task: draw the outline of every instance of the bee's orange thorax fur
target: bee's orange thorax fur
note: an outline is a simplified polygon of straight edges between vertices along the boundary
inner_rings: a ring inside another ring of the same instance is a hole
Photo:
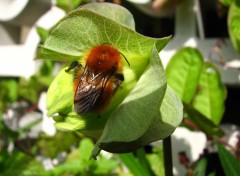
[[[106,45],[95,46],[97,47],[92,48],[88,54],[87,53],[86,61],[87,67],[95,72],[105,72],[110,71],[113,67],[117,67],[116,71],[119,72],[121,72],[122,68],[122,63],[121,56],[117,49],[110,45],[104,44]]]

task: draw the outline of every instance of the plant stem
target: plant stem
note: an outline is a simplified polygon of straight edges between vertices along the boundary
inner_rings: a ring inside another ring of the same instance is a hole
[[[172,150],[171,139],[171,135],[167,137],[168,138],[163,139],[163,152],[164,162],[165,176],[173,176],[173,170],[172,155]]]

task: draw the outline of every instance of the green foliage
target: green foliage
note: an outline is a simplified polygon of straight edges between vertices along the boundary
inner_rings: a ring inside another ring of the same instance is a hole
[[[119,6],[117,6],[113,4],[107,4],[101,5],[98,3],[92,3],[84,6],[84,8],[88,9],[94,12],[102,15],[106,17],[107,18],[112,19],[112,20],[117,22],[133,30],[135,30],[135,23],[133,19],[133,15],[126,9]]]
[[[199,90],[198,91],[194,98],[193,102],[192,103],[193,107],[211,120],[212,120],[215,125],[219,125],[220,122],[222,118],[225,108],[225,104],[224,104],[226,96],[225,87],[221,81],[221,77],[219,72],[216,66],[209,62],[205,62],[202,69],[201,74],[198,85]]]
[[[0,89],[1,87],[0,96],[0,116],[6,108],[8,104],[12,103],[16,101],[18,97],[18,91],[19,89],[17,79],[13,78],[0,78]]]
[[[39,51],[39,57],[44,59],[64,61],[70,62],[76,60],[85,65],[83,58],[92,47],[105,43],[109,43],[116,47],[129,61],[130,67],[125,61],[123,68],[124,80],[121,85],[122,89],[116,92],[110,105],[99,114],[90,113],[85,116],[81,116],[73,111],[73,102],[72,79],[73,75],[72,71],[66,73],[64,69],[56,76],[48,91],[47,98],[48,115],[59,114],[53,118],[57,121],[55,125],[59,130],[68,130],[81,132],[97,139],[97,143],[92,153],[92,157],[96,157],[102,149],[111,152],[129,152],[134,150],[151,142],[162,139],[171,134],[180,123],[182,119],[182,105],[180,100],[166,83],[165,72],[158,54],[161,49],[168,43],[169,37],[158,39],[151,38],[143,36],[134,31],[134,21],[132,16],[127,10],[120,6],[107,3],[103,3],[95,4],[93,3],[71,12],[57,23],[52,29],[44,44]]]
[[[220,160],[226,176],[239,176],[240,174],[240,164],[228,150],[226,150],[226,149],[222,144],[218,143],[217,144],[218,151],[220,159]]]
[[[54,61],[44,61],[39,71],[28,79],[21,77],[17,79],[18,78],[1,78],[0,81],[0,85],[1,89],[0,94],[0,115],[6,109],[8,105],[21,99],[23,99],[30,102],[34,104],[37,103],[40,93],[48,88],[53,78],[52,73],[54,65]]]
[[[202,56],[199,51],[193,48],[187,47],[188,48],[183,48],[178,51],[177,52],[171,59],[167,67],[166,72],[168,82],[172,87],[184,103],[189,104],[191,103],[194,96],[197,90],[199,77],[200,77],[203,64],[203,60]]]
[[[113,159],[112,158],[108,159],[101,155],[98,161],[94,160],[89,160],[89,157],[94,146],[93,142],[89,139],[86,138],[81,140],[79,146],[77,150],[75,150],[69,154],[66,160],[63,164],[58,165],[54,170],[50,171],[49,171],[48,175],[54,176],[71,175],[75,176],[80,175],[89,176],[106,175],[106,176],[115,175],[111,172],[118,166],[118,163]]]
[[[62,9],[67,12],[69,12],[75,9],[82,4],[86,3],[90,0],[56,0],[56,6]]]
[[[200,158],[200,159],[197,163],[194,169],[194,174],[192,175],[197,176],[206,176],[206,171],[208,162],[207,158],[203,157],[204,158]]]
[[[204,62],[201,55],[197,49],[187,47],[180,50],[174,55],[167,66],[166,73],[168,82],[173,88],[180,97],[185,104],[185,108],[186,116],[198,126],[203,131],[210,135],[216,135],[220,136],[224,133],[216,126],[220,124],[224,111],[224,105],[226,94],[225,88],[221,80],[220,74],[217,68],[213,64],[208,62]]]
[[[135,32],[135,26],[133,16],[124,8],[111,4],[97,4],[93,3],[71,12],[58,23],[49,31],[38,26],[37,31],[41,39],[41,48],[38,56],[45,59],[38,73],[27,80],[23,78],[0,79],[0,115],[8,105],[22,98],[32,103],[37,103],[39,94],[52,83],[49,89],[47,105],[49,115],[59,114],[52,117],[56,122],[56,127],[61,130],[68,130],[86,134],[97,139],[96,145],[89,139],[83,137],[78,146],[79,139],[73,133],[59,132],[53,137],[43,135],[39,136],[32,150],[37,150],[44,157],[55,158],[59,152],[66,151],[67,155],[66,160],[50,171],[45,171],[40,163],[34,158],[15,150],[10,154],[6,151],[7,143],[15,140],[33,126],[35,122],[15,132],[6,127],[2,122],[0,126],[0,143],[4,141],[4,145],[0,146],[0,175],[39,175],[60,176],[129,175],[140,176],[157,175],[164,175],[163,152],[161,148],[153,148],[152,154],[146,154],[142,148],[133,153],[122,154],[110,158],[98,153],[102,150],[113,152],[130,152],[153,141],[163,139],[171,134],[180,123],[183,115],[181,99],[184,104],[185,119],[195,123],[197,127],[208,135],[223,136],[223,131],[218,127],[224,111],[224,102],[226,95],[225,89],[221,81],[219,72],[213,64],[204,61],[198,50],[189,47],[181,49],[173,57],[166,69],[167,83],[162,63],[157,53],[167,44],[169,38],[156,39],[143,36]],[[89,114],[84,118],[73,111],[72,71],[65,73],[66,65],[53,80],[52,72],[56,60],[63,61],[72,61],[77,60],[84,64],[82,58],[91,47],[105,43],[112,43],[125,56],[130,63],[130,67],[125,62],[123,71],[125,79],[121,85],[122,89],[117,92],[110,106],[98,116],[98,114]],[[229,15],[229,26],[231,38],[236,49],[239,50],[239,7],[230,0],[220,0],[227,5],[232,3]],[[222,165],[226,175],[240,175],[239,164],[235,158],[222,145],[217,144]],[[56,4],[67,12],[77,8],[84,1],[78,0],[58,0]],[[208,163],[208,159],[202,156],[193,169],[193,175],[202,176],[206,175],[206,170]],[[131,173],[123,174],[119,165],[119,159]],[[89,160],[89,156],[95,158],[98,154],[98,160]],[[78,145],[76,150],[72,148]],[[213,172],[207,176],[215,174]]]
[[[138,158],[136,158],[132,153],[129,153],[125,154],[119,154],[119,157],[123,163],[124,163],[131,173],[135,176],[149,176],[150,174],[143,166],[140,162]]]
[[[152,175],[153,176],[163,176],[165,175],[164,171],[163,152],[162,147],[154,147],[152,152],[147,154],[143,148],[141,148],[137,150],[133,153],[119,154],[118,157],[122,163],[126,166],[130,173],[121,173],[121,171],[117,170],[119,171],[117,175],[124,175],[129,176],[127,175],[138,176],[144,176],[144,175],[148,176]]]
[[[19,83],[19,88],[20,86],[19,93],[19,97],[24,99],[34,104],[36,104],[38,102],[39,96],[42,91],[47,90],[47,84],[40,82],[42,80],[42,76],[41,78],[38,76],[31,76],[31,78],[29,80],[24,78],[20,78]],[[48,81],[51,82],[51,81],[52,80]],[[41,79],[38,79],[39,78]]]
[[[15,151],[10,154],[8,154],[8,152],[4,150],[1,150],[0,153],[0,175],[5,176],[16,176],[16,175],[20,176],[39,175],[40,172],[44,176],[46,172],[43,167],[41,163],[34,158],[33,158],[18,151]]]
[[[235,0],[219,0],[221,3],[228,6],[232,4],[232,2],[233,4]]]
[[[35,145],[43,156],[46,157],[55,158],[61,152],[65,151],[69,151],[71,146],[75,145],[77,144],[79,140],[74,134],[66,132],[60,132],[58,131],[53,137],[42,134],[38,139]]]
[[[152,171],[153,171],[154,175],[159,176],[163,176],[165,175],[164,162],[163,155],[163,151],[162,147],[155,147],[154,146],[153,151],[151,154],[147,154],[147,158]]]
[[[240,3],[238,0],[238,6],[237,4],[237,0],[235,3],[233,2],[230,7],[228,14],[228,29],[231,41],[235,49],[239,52],[240,52]]]
[[[186,114],[186,119],[187,119],[195,124],[197,124],[198,128],[200,129],[208,135],[212,135],[216,136],[221,137],[225,134],[224,133],[219,127],[219,126],[214,124],[214,123],[199,112],[196,110],[192,108],[185,106],[184,110]]]
[[[40,44],[44,43],[49,34],[49,31],[46,29],[39,26],[37,27],[36,28],[37,32],[40,38]]]

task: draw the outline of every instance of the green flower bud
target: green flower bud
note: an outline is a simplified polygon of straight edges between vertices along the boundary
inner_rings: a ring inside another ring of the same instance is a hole
[[[167,84],[165,73],[160,59],[158,53],[169,41],[169,37],[158,39],[151,38],[143,36],[134,31],[134,22],[132,16],[127,10],[120,6],[106,3],[98,3],[85,6],[70,13],[56,24],[52,29],[50,34],[39,53],[40,58],[56,60],[78,61],[84,65],[84,58],[87,52],[96,46],[108,43],[113,45],[120,52],[121,52],[130,64],[124,61],[123,70],[124,80],[121,84],[121,88],[116,91],[107,107],[98,113],[88,113],[84,116],[76,113],[74,110],[73,71],[66,72],[67,66],[62,69],[56,77],[49,88],[47,98],[48,115],[53,117],[56,122],[56,128],[62,130],[77,131],[97,139],[97,142],[92,156],[95,157],[101,149],[111,152],[115,152],[119,153],[132,151],[151,142],[162,139],[170,135],[180,123],[182,119],[182,105],[180,100]]]

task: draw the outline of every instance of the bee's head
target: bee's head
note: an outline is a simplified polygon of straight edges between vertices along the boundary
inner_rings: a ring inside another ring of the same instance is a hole
[[[104,72],[112,70],[115,66],[116,69],[120,64],[121,66],[121,56],[117,49],[110,45],[106,44],[102,45],[100,45],[95,47],[91,49],[87,57],[86,63],[87,61],[87,66],[91,69],[97,72]]]

